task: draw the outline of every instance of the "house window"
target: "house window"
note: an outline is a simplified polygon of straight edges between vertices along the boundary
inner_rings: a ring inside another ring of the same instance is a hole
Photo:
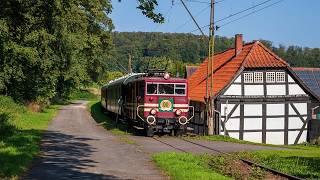
[[[254,75],[254,82],[257,83],[263,83],[263,72],[255,72]]]
[[[253,83],[253,73],[244,73],[244,83]]]
[[[283,72],[276,72],[276,82],[285,82],[285,73]]]
[[[275,72],[266,72],[266,81],[267,83],[271,83],[275,82]]]

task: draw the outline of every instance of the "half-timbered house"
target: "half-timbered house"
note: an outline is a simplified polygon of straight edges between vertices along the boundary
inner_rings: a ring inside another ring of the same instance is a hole
[[[319,105],[319,97],[309,89],[293,71],[289,64],[276,55],[259,41],[243,44],[242,35],[236,35],[235,42],[235,47],[214,55],[214,63],[209,78],[213,77],[213,86],[214,100],[216,109],[215,122],[215,133],[228,136],[239,139],[255,142],[273,144],[295,144],[307,141],[307,124],[311,117],[311,109]],[[204,109],[204,99],[205,95],[208,60],[207,58],[192,75],[188,78],[190,102],[196,107],[196,116],[190,125],[194,130],[195,133],[206,133],[206,125]]]

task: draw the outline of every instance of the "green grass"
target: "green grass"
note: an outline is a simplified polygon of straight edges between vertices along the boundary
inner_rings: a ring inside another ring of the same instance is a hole
[[[0,135],[0,178],[16,178],[20,175],[31,165],[33,157],[39,153],[39,142],[40,142],[42,133],[46,130],[49,122],[55,115],[59,106],[57,105],[48,107],[44,111],[40,113],[36,113],[28,111],[23,105],[16,104],[8,97],[0,96],[0,114],[7,114],[8,120],[10,127],[11,131],[9,133]]]
[[[251,152],[244,152],[237,154],[242,157],[253,160],[253,161],[258,162],[266,166],[280,171],[286,173],[302,178],[313,179],[320,179],[320,147],[314,146],[294,146],[298,149],[292,150],[283,150],[279,151],[271,150],[266,150]]]
[[[263,146],[277,147],[281,148],[296,149],[297,149],[297,146],[295,145],[278,145],[270,144],[258,143],[242,140],[236,139],[228,136],[220,135],[215,135],[211,136],[192,136],[194,137],[189,136],[188,138],[195,140],[199,140],[214,141],[230,142],[232,143],[247,144]]]
[[[227,179],[231,179],[229,178],[216,172],[209,168],[205,162],[205,159],[201,157],[203,156],[194,155],[187,153],[179,153],[172,152],[168,153],[162,153],[154,154],[152,158],[155,163],[173,179],[176,180],[183,180],[187,179],[194,180],[199,179],[208,180],[212,179],[213,180],[222,179],[220,180]]]
[[[127,126],[123,124],[118,124],[112,119],[103,113],[103,111],[100,101],[90,101],[88,105],[88,109],[90,112],[93,119],[107,130],[111,132],[111,133],[119,136],[121,141],[125,142],[129,144],[135,144],[135,142],[129,138],[129,134],[130,136],[132,133],[132,131],[128,130]]]
[[[78,90],[74,90],[69,97],[71,101],[72,100],[82,100],[95,101],[99,99],[99,96],[96,95],[90,92],[89,89],[82,89]]]
[[[224,179],[228,178],[239,179],[265,179],[266,172],[258,167],[254,167],[249,170],[244,170],[246,165],[236,159],[240,157],[251,160],[258,163],[285,173],[305,179],[320,179],[320,147],[312,146],[296,146],[296,150],[265,150],[250,152],[241,152],[232,154],[232,156],[222,155],[212,155],[206,154],[198,155],[194,155],[190,153],[182,153],[166,152],[154,154],[152,158],[155,163],[173,179]]]

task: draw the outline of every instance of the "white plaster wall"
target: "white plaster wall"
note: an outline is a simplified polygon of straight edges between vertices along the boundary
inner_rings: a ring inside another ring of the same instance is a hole
[[[241,83],[241,75],[239,75],[235,80],[234,82]]]
[[[288,82],[295,82],[292,77],[288,74]]]
[[[303,122],[301,121],[299,117],[291,117],[289,118],[288,127],[290,129],[299,129],[303,126]],[[305,119],[308,117],[305,117],[307,116],[303,117]]]
[[[262,104],[244,104],[244,116],[262,116]]]
[[[229,130],[239,130],[240,121],[239,118],[232,118],[231,120],[230,118],[226,124],[226,129]]]
[[[301,115],[307,115],[307,103],[293,103],[293,104],[296,108],[300,114]],[[291,105],[289,103],[289,115],[296,115],[296,113],[293,109]]]
[[[284,118],[267,118],[266,121],[266,128],[269,129],[284,129]]]
[[[241,85],[236,84],[232,84],[227,90],[224,94],[225,95],[241,95]]]
[[[227,111],[227,115],[229,114],[235,105],[236,104],[227,104],[229,105],[225,104],[221,104],[221,115],[224,116],[225,114],[225,110]],[[237,107],[237,108],[233,113],[231,117],[238,116],[240,116],[240,106]],[[227,109],[224,108],[227,107]]]
[[[244,129],[247,130],[255,130],[260,129],[258,130],[262,129],[262,118],[245,118],[244,121]]]
[[[286,92],[285,85],[267,85],[267,95],[286,95]]]
[[[245,132],[243,135],[244,140],[253,142],[260,143],[262,142],[262,132]]]
[[[263,85],[244,85],[244,95],[264,95],[264,90]]]
[[[272,115],[284,115],[285,111],[285,105],[283,104],[267,104],[267,116]]]
[[[283,145],[284,143],[284,132],[266,132],[266,143],[269,144],[274,144]]]
[[[301,87],[297,84],[289,84],[289,95],[304,95],[306,94]]]
[[[295,140],[299,133],[299,131],[289,131],[288,136],[288,144],[294,144]],[[301,135],[300,139],[299,139],[298,143],[302,143],[307,141],[307,132],[305,129]]]
[[[239,133],[235,132],[229,132],[229,136],[236,139],[239,139]]]

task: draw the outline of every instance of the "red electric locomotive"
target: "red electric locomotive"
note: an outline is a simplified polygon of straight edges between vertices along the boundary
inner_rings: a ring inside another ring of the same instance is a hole
[[[170,78],[169,73],[157,72],[151,72],[147,73],[133,73],[110,82],[101,88],[101,103],[105,111],[115,113],[118,119],[125,120],[129,125],[138,129],[144,129],[147,136],[153,136],[154,132],[160,132],[169,133],[177,135],[181,134],[186,128],[188,122],[190,121],[194,114],[194,108],[188,104],[188,84],[186,79],[176,78]]]

